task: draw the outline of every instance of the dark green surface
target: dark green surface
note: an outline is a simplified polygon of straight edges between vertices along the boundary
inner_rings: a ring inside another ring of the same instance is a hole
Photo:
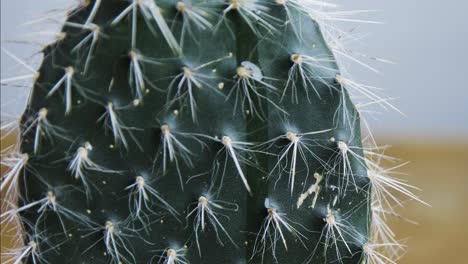
[[[163,176],[161,160],[153,162],[162,150],[160,125],[166,124],[180,132],[217,136],[229,135],[238,141],[261,143],[285,134],[288,126],[302,133],[327,129],[334,130],[314,136],[311,149],[325,161],[329,161],[338,154],[336,143],[329,140],[333,137],[346,142],[351,146],[360,146],[359,120],[351,127],[343,127],[342,116],[334,114],[340,109],[341,88],[333,78],[339,71],[332,61],[326,66],[337,70],[326,72],[327,87],[320,81],[313,81],[320,92],[320,98],[310,89],[310,103],[306,98],[303,87],[299,86],[299,103],[291,103],[290,93],[279,103],[291,65],[290,56],[294,53],[333,58],[316,24],[304,14],[297,13],[291,23],[301,29],[301,39],[285,24],[284,9],[271,3],[269,14],[279,19],[276,32],[260,32],[256,35],[235,11],[230,11],[216,32],[193,29],[193,37],[188,35],[184,42],[182,57],[175,57],[160,34],[153,35],[143,20],[139,18],[137,50],[146,57],[160,61],[158,65],[144,63],[144,72],[150,82],[163,91],[153,90],[144,96],[143,103],[136,107],[131,105],[135,97],[130,87],[128,78],[130,42],[130,23],[127,18],[114,27],[109,24],[128,4],[124,1],[104,0],[95,21],[108,37],[99,39],[88,73],[84,76],[76,73],[75,80],[87,93],[90,98],[83,98],[75,91],[70,115],[64,115],[64,102],[60,92],[46,98],[49,89],[64,75],[64,68],[71,65],[79,71],[88,52],[74,53],[70,51],[88,32],[65,26],[66,38],[44,49],[45,56],[31,102],[22,120],[25,126],[43,106],[48,109],[50,122],[66,130],[69,141],[58,138],[43,141],[38,154],[32,155],[34,130],[23,136],[22,149],[33,157],[34,168],[47,184],[30,174],[24,184],[25,204],[42,198],[50,190],[55,190],[59,203],[73,211],[89,217],[97,231],[107,221],[122,222],[121,229],[138,263],[157,263],[164,248],[188,246],[187,258],[190,263],[245,263],[250,260],[256,236],[267,213],[264,203],[268,197],[279,212],[286,214],[293,226],[307,236],[306,248],[286,231],[288,252],[278,240],[276,254],[278,263],[337,263],[335,249],[331,247],[325,260],[323,253],[323,239],[319,241],[320,233],[325,224],[326,210],[338,193],[329,186],[338,184],[339,175],[319,163],[314,157],[307,155],[310,172],[307,178],[303,162],[298,161],[295,189],[292,197],[288,185],[288,175],[284,171],[275,188],[275,182],[280,175],[277,171],[266,181],[266,177],[277,161],[276,157],[255,152],[254,166],[242,166],[254,194],[249,196],[230,158],[223,184],[219,186],[220,174],[213,178],[212,168],[214,160],[224,164],[225,154],[215,155],[222,147],[221,143],[203,139],[207,146],[203,148],[194,140],[182,138],[182,142],[196,154],[191,158],[195,167],[189,168],[180,160],[182,176],[185,183],[192,175],[204,174],[187,182],[182,192],[175,165],[171,162],[168,171]],[[44,245],[44,259],[51,263],[111,263],[111,259],[103,254],[106,250],[104,242],[95,243],[104,236],[102,231],[89,235],[93,231],[87,226],[68,219],[63,219],[71,236],[65,238],[57,217],[51,212],[45,220],[37,225],[53,246],[60,245],[54,250],[47,250],[48,246]],[[364,189],[357,193],[350,187],[350,191],[332,208],[360,233],[363,241],[346,238],[355,254],[351,256],[339,243],[343,263],[359,263],[361,246],[368,234],[368,202],[366,169],[356,161],[351,159],[358,185]],[[224,100],[235,82],[236,67],[244,61],[249,61],[261,68],[263,76],[275,78],[266,82],[278,88],[278,94],[269,93],[259,85],[259,91],[284,109],[287,116],[265,100],[255,104],[264,113],[261,117],[244,113],[240,107],[234,110],[234,97]],[[173,105],[167,110],[166,91],[172,76],[179,74],[183,66],[193,67],[226,56],[231,52],[234,56],[207,68],[205,73],[212,76],[210,83],[216,88],[219,82],[224,82],[223,96],[208,88],[196,89],[197,123],[193,122],[188,105]],[[133,183],[137,175],[143,175],[154,181],[151,186],[180,213],[180,222],[160,208],[152,208],[161,215],[150,216],[151,227],[146,233],[138,220],[129,219],[128,192],[124,188]],[[214,199],[238,204],[238,211],[222,211],[218,218],[236,243],[237,249],[220,230],[220,234],[224,247],[218,243],[212,225],[208,224],[205,232],[200,234],[201,258],[196,247],[192,228],[193,216],[186,221],[185,216],[192,210],[200,195],[209,195]],[[76,149],[87,141],[94,146],[91,158],[98,164],[121,173],[107,173],[87,172],[87,179],[99,188],[100,192],[94,190],[88,202],[81,183],[73,178],[66,168]],[[141,147],[126,132],[129,148],[108,148],[113,142],[112,131],[96,120],[104,113],[108,102],[125,109],[116,110],[125,126],[139,128],[131,131]],[[313,172],[327,174],[315,209],[308,208],[310,198],[300,209],[296,209],[296,202],[302,191],[314,183]],[[157,1],[177,39],[180,34],[181,16],[176,17],[175,1]],[[83,23],[90,11],[88,7],[70,16],[68,20]],[[22,215],[30,222],[35,223],[38,216],[33,208]],[[276,154],[287,141],[280,141],[267,151]],[[221,14],[226,5],[214,3],[213,13]],[[264,263],[275,263],[268,247]],[[355,108],[348,101],[349,113],[357,118]],[[255,256],[250,263],[261,263],[261,257]],[[216,25],[221,17],[213,17],[212,23]],[[310,257],[317,244],[317,251],[314,257]],[[114,78],[112,90],[107,89]],[[180,109],[177,116],[172,113],[176,109]]]

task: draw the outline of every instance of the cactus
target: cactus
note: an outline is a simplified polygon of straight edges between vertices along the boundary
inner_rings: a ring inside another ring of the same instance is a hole
[[[327,22],[332,19],[321,9],[334,7],[326,2],[292,0],[278,1],[248,0],[211,1],[135,0],[124,1],[96,0],[86,2],[70,13],[62,29],[62,38],[43,49],[44,58],[36,77],[30,100],[20,122],[20,149],[3,160],[12,168],[3,178],[2,189],[20,198],[19,204],[2,213],[2,221],[18,221],[24,230],[24,246],[12,252],[10,263],[159,263],[175,264],[196,263],[391,263],[402,248],[383,221],[403,200],[392,191],[420,200],[405,182],[388,177],[377,162],[385,156],[373,148],[362,146],[359,110],[353,105],[349,92],[363,95],[387,107],[392,106],[372,90],[346,78],[335,57],[341,51],[330,35],[334,27]]]

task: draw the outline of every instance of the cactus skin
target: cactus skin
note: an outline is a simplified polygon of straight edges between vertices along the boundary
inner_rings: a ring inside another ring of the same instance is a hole
[[[86,35],[86,31],[65,25],[63,31],[67,37],[44,49],[45,57],[27,109],[22,118],[23,133],[21,151],[30,155],[30,164],[34,172],[26,171],[21,187],[22,205],[41,199],[51,190],[61,205],[83,217],[84,221],[77,221],[76,217],[59,217],[51,211],[41,219],[36,207],[21,212],[27,234],[42,234],[49,241],[41,247],[43,263],[135,263],[331,263],[337,262],[336,245],[330,245],[324,257],[324,238],[321,233],[326,223],[327,207],[336,212],[337,220],[341,215],[359,236],[343,235],[353,254],[349,253],[340,238],[338,245],[342,263],[360,263],[361,253],[369,235],[370,216],[370,186],[365,165],[354,157],[349,158],[358,189],[350,181],[339,188],[347,194],[339,194],[333,186],[339,186],[344,176],[332,169],[334,157],[340,152],[337,143],[342,141],[353,147],[361,147],[359,116],[344,89],[335,78],[339,70],[316,22],[298,10],[291,10],[293,19],[288,25],[284,7],[272,1],[239,1],[243,3],[257,2],[268,7],[265,13],[278,19],[277,31],[268,32],[256,22],[254,31],[236,9],[227,12],[224,23],[219,22],[228,4],[221,1],[212,1],[214,17],[209,20],[217,29],[201,30],[195,27],[184,37],[181,56],[175,54],[155,23],[156,35],[151,31],[138,11],[136,50],[145,57],[157,60],[157,64],[142,62],[147,92],[136,104],[135,88],[129,79],[131,40],[131,16],[114,25],[110,24],[131,2],[103,0],[92,22],[99,26],[105,36],[99,37],[86,74],[82,75],[88,50],[77,52],[71,51]],[[175,163],[168,161],[167,171],[163,172],[162,165],[163,146],[161,126],[166,124],[173,131],[219,137],[228,135],[234,140],[258,145],[286,134],[288,125],[298,133],[331,130],[311,136],[311,149],[316,157],[306,152],[308,176],[304,164],[298,157],[293,194],[288,183],[288,172],[275,170],[267,180],[279,157],[264,153],[277,154],[289,141],[281,138],[267,149],[253,147],[249,152],[239,151],[235,155],[249,159],[255,166],[240,162],[252,193],[247,191],[232,158],[224,152],[217,156],[223,144],[203,136],[194,136],[204,144],[190,137],[180,137],[184,145],[192,152],[192,168],[179,156],[178,161],[183,184],[183,191]],[[167,107],[168,88],[174,76],[182,72],[182,67],[193,67],[228,56],[203,70],[210,77],[202,89],[193,88],[197,106],[195,123],[187,100]],[[265,82],[277,88],[277,93],[268,92],[264,85],[257,85],[258,90],[265,98],[253,97],[258,114],[245,112],[249,105],[235,107],[235,96],[227,96],[236,84],[236,70],[245,60],[261,68]],[[268,213],[265,203],[267,197],[278,213],[285,214],[290,224],[307,238],[302,238],[304,245],[282,225],[287,244],[287,251],[279,236],[274,259],[268,244],[263,259],[260,252],[252,257],[257,236]],[[294,102],[289,91],[281,101],[281,95],[286,86],[293,53],[329,58],[322,76],[311,76],[321,98],[309,87],[298,84],[298,103]],[[157,215],[150,214],[145,225],[131,216],[128,188],[140,174],[178,214],[178,219],[161,207],[151,206]],[[201,256],[198,250],[194,230],[194,214],[187,217],[203,194],[209,201],[220,200],[231,203],[234,210],[222,210],[213,206],[219,220],[232,240],[217,226],[222,245],[217,240],[213,222],[207,222],[205,231],[198,230]],[[108,171],[85,171],[91,194],[87,197],[82,183],[67,168],[76,151],[88,141],[93,147],[89,157]],[[64,136],[42,137],[38,150],[34,153],[35,129],[26,130],[42,108],[47,108],[47,119],[54,125],[65,131]],[[176,1],[156,1],[175,37],[180,41],[183,14],[177,14]],[[123,125],[132,129],[123,129],[128,146],[114,142],[113,131],[101,118],[110,101]],[[73,97],[71,109],[67,115],[63,88],[51,95],[47,95],[70,65],[75,71],[72,83]],[[112,221],[124,239],[125,249],[120,244],[118,257],[107,250],[104,237],[106,221]],[[324,177],[315,208],[309,208],[313,194],[297,209],[296,204],[299,196],[313,184],[315,171]],[[90,15],[94,0],[82,9],[70,14],[68,21],[83,24]],[[184,259],[169,262],[168,248],[184,251]],[[343,106],[354,119],[347,123],[343,112]],[[222,185],[220,179],[226,159],[227,165]],[[215,160],[221,164],[217,171],[212,170]],[[224,83],[223,89],[217,89],[220,82]],[[35,263],[32,257],[25,263]],[[191,1],[195,5],[204,1]],[[327,163],[318,162],[318,157]]]

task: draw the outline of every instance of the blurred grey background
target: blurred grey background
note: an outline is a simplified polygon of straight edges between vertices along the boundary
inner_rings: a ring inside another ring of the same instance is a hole
[[[378,11],[360,17],[384,22],[380,25],[351,23],[345,27],[352,28],[356,32],[369,34],[359,43],[350,43],[350,48],[374,56],[389,59],[397,64],[391,65],[369,62],[382,72],[377,74],[354,65],[350,70],[358,82],[384,88],[387,96],[396,99],[392,102],[407,115],[407,118],[393,111],[376,113],[371,120],[372,125],[377,134],[397,138],[401,136],[416,138],[437,138],[441,140],[464,138],[468,133],[468,83],[465,79],[468,74],[468,17],[465,12],[468,8],[468,1],[450,0],[441,1],[437,0],[415,1],[399,0],[356,0],[352,1],[336,0],[335,2],[350,10],[371,9]],[[51,23],[46,29],[42,24],[26,23],[44,16],[52,16],[56,13],[47,11],[53,9],[65,9],[78,3],[73,0],[1,0],[1,31],[2,47],[35,66],[40,62],[40,56],[30,57],[40,47],[10,42],[14,40],[35,39],[45,44],[53,36],[49,34],[58,28],[59,23]],[[31,83],[27,81],[19,85],[11,86],[3,86],[1,90],[2,112],[12,114],[21,112],[27,97],[27,87]],[[2,79],[28,72],[2,51],[1,62],[1,73]],[[42,32],[32,35],[30,32]]]

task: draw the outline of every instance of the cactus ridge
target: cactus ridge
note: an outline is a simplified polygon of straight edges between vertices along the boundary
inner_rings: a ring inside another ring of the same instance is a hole
[[[403,205],[408,198],[424,203],[413,191],[414,187],[389,175],[398,167],[387,169],[380,166],[379,161],[389,158],[373,143],[363,146],[360,109],[367,104],[379,104],[385,109],[396,109],[375,87],[360,84],[347,77],[337,58],[342,57],[374,70],[342,46],[339,40],[348,36],[335,26],[334,22],[370,22],[347,17],[358,12],[327,11],[338,7],[332,3],[312,0],[211,0],[88,0],[70,12],[58,40],[43,49],[44,58],[38,72],[26,77],[35,80],[29,103],[19,123],[19,146],[2,158],[2,164],[11,168],[3,178],[1,189],[9,196],[19,197],[18,205],[12,203],[2,214],[2,225],[14,221],[24,229],[17,238],[24,246],[7,253],[7,263],[154,263],[177,264],[200,263],[310,263],[373,264],[394,263],[403,248],[385,222],[387,216],[397,215],[395,207]],[[353,97],[364,97],[372,103],[353,105]]]

